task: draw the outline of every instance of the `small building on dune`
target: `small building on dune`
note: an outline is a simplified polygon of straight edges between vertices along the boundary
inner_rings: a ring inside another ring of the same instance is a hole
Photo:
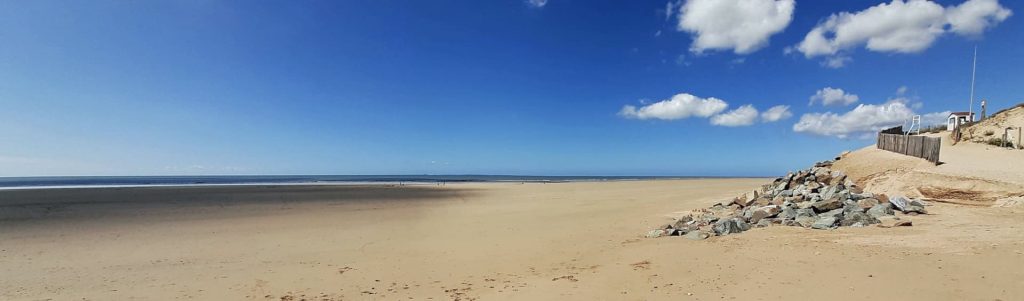
[[[959,127],[959,126],[968,122],[974,121],[974,113],[966,112],[952,112],[949,116],[947,122],[947,130],[952,131]]]

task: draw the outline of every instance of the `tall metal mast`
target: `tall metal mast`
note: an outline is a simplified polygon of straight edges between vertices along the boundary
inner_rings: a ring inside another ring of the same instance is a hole
[[[970,102],[969,114],[968,117],[970,122],[974,122],[973,109],[973,104],[975,84],[976,63],[977,59],[977,46],[975,46],[974,57],[972,65],[972,79],[971,83]]]

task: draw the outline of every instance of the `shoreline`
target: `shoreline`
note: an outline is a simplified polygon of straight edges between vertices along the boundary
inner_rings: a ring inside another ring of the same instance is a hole
[[[657,176],[649,178],[626,178],[604,179],[599,178],[587,179],[582,178],[570,180],[471,180],[449,181],[341,181],[319,182],[263,182],[241,183],[193,183],[171,184],[124,184],[48,185],[24,186],[0,186],[0,191],[23,190],[79,189],[139,188],[152,188],[156,187],[171,188],[220,187],[282,186],[427,186],[483,183],[510,184],[548,184],[571,183],[654,181],[716,180],[743,179],[770,179],[775,177],[716,176],[705,176],[665,177]]]

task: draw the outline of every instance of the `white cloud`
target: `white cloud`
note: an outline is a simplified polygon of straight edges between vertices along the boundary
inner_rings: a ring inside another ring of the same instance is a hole
[[[789,110],[789,106],[783,105],[779,105],[770,108],[762,113],[761,114],[761,118],[763,122],[775,122],[781,120],[786,119],[792,116],[792,114]]]
[[[795,0],[689,0],[679,8],[679,14],[677,30],[689,32],[693,35],[694,40],[690,48],[691,52],[700,53],[706,50],[732,50],[738,54],[749,54],[766,46],[770,37],[784,30],[792,20],[795,4]],[[666,7],[670,9],[675,8],[670,2]]]
[[[620,110],[619,115],[626,118],[643,120],[650,119],[673,120],[688,118],[692,116],[701,117],[708,117],[721,112],[727,108],[728,104],[723,100],[711,97],[709,98],[700,98],[690,94],[682,93],[674,96],[670,99],[661,101],[638,108],[632,105],[626,105]]]
[[[934,2],[926,0],[894,0],[890,3],[883,3],[855,13],[845,12],[834,14],[811,30],[795,48],[809,58],[829,55],[826,65],[830,67],[840,67],[848,61],[842,58],[844,51],[863,45],[869,50],[879,52],[914,53],[922,51],[930,47],[939,36],[948,33],[963,35],[976,35],[1008,18],[1013,13],[999,4],[997,0],[969,0],[956,7],[944,7]]]
[[[829,87],[816,91],[816,95],[811,95],[809,105],[813,105],[815,102],[819,102],[826,106],[835,104],[848,105],[855,103],[859,100],[859,96],[846,92],[841,89]]]
[[[543,6],[547,5],[548,0],[526,0],[526,2],[529,6],[537,8],[545,7]]]
[[[949,30],[955,33],[963,35],[977,35],[982,33],[986,28],[991,27],[1005,20],[1012,15],[1012,11],[1000,5],[997,0],[973,0],[965,2],[958,6],[947,9],[947,20],[950,26]]]
[[[829,57],[822,61],[822,65],[831,68],[836,69],[844,67],[848,63],[852,61],[851,57],[840,55]]]
[[[713,116],[710,121],[713,125],[725,126],[729,127],[746,126],[752,125],[758,119],[758,111],[751,105],[744,105],[734,110]]]
[[[926,127],[930,126],[946,124],[949,116],[952,112],[950,111],[945,111],[943,112],[939,112],[929,113],[922,115],[921,119],[921,123],[922,127]]]
[[[854,136],[867,136],[883,129],[903,124],[911,119],[915,114],[913,110],[904,103],[894,101],[879,105],[862,104],[847,113],[839,114],[830,112],[822,113],[810,113],[802,115],[799,121],[793,125],[793,131],[826,136],[832,136],[843,138]],[[935,120],[940,120],[939,124],[943,123],[937,116],[947,117],[949,112],[936,112],[922,115],[922,126],[934,125]]]
[[[908,91],[908,87],[906,86],[901,86],[896,90],[896,94],[900,96],[904,95]]]

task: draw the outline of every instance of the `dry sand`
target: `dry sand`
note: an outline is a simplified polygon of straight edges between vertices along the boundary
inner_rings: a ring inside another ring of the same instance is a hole
[[[957,204],[981,206],[991,206],[1004,199],[1024,197],[1024,151],[1007,149],[988,145],[972,143],[961,143],[953,146],[947,133],[927,135],[941,138],[943,142],[940,157],[941,164],[936,165],[921,159],[877,149],[874,145],[853,152],[835,163],[834,168],[844,171],[868,191],[877,193],[898,194]]]
[[[462,184],[443,187],[228,187],[10,191],[0,192],[0,249],[0,300],[165,300],[188,299],[211,300],[427,300],[818,300],[1021,300],[1024,296],[1024,217],[1020,208],[987,208],[937,204],[928,208],[934,215],[916,217],[914,228],[846,228],[827,232],[790,227],[772,227],[704,241],[692,241],[676,237],[643,240],[639,234],[669,220],[663,214],[702,207],[765,183],[764,178],[543,184]]]

